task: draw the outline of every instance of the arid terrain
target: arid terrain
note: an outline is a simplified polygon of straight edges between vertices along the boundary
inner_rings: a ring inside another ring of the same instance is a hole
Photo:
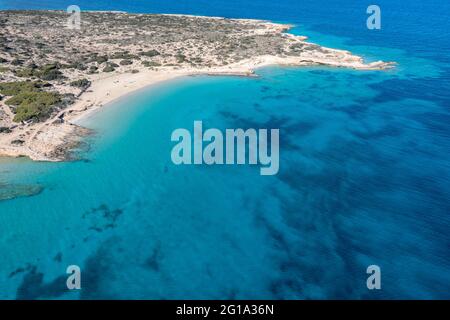
[[[76,124],[79,119],[109,102],[134,90],[159,82],[182,76],[201,74],[214,74],[251,76],[256,68],[268,65],[294,65],[301,66],[320,65],[367,70],[379,70],[391,68],[393,64],[381,61],[365,64],[362,58],[346,51],[327,48],[307,42],[307,38],[286,33],[291,26],[263,21],[175,15],[134,14],[106,12],[82,12],[80,29],[69,29],[67,25],[68,13],[60,11],[0,11],[0,156],[27,156],[34,160],[59,161],[69,159],[71,151],[90,131]]]

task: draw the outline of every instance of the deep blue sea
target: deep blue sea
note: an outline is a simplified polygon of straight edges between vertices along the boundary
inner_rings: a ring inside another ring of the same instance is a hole
[[[242,18],[259,18],[296,24],[293,33],[305,35],[318,44],[349,50],[369,60],[397,61],[398,67],[390,71],[357,71],[327,68],[291,68],[271,67],[258,70],[259,78],[211,77],[186,77],[136,92],[118,100],[86,120],[84,124],[97,132],[87,140],[90,148],[82,153],[82,161],[63,163],[37,163],[22,159],[0,159],[0,195],[25,190],[36,195],[0,201],[0,298],[7,299],[333,299],[417,299],[450,298],[450,1],[398,1],[376,0],[382,11],[382,30],[368,30],[366,9],[373,1],[300,0],[94,1],[76,0],[82,10],[118,10],[155,13],[181,13]],[[194,120],[202,120],[206,128],[280,128],[280,172],[274,176],[260,176],[258,166],[177,166],[171,163],[171,132],[177,128],[192,128]],[[0,9],[65,9],[67,1],[1,1]],[[67,265],[80,265],[82,290],[69,292],[65,285]],[[366,269],[370,264],[381,267],[381,290],[368,290]]]

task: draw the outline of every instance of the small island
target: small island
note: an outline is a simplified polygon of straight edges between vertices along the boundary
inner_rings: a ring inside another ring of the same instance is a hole
[[[307,38],[286,33],[292,26],[259,20],[156,14],[130,14],[123,12],[81,12],[81,29],[67,29],[68,13],[61,11],[0,11],[0,128],[0,156],[26,156],[34,160],[45,161],[62,161],[70,159],[71,153],[91,131],[76,123],[83,117],[106,104],[130,92],[149,85],[183,76],[196,75],[221,75],[252,76],[256,68],[269,65],[313,66],[318,65],[366,70],[380,70],[392,68],[393,63],[379,61],[365,64],[362,58],[347,51],[328,48],[307,42]]]

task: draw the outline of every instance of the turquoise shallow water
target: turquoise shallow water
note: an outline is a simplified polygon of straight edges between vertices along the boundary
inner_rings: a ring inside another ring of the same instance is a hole
[[[317,7],[306,2],[305,11],[296,21],[287,11],[278,11],[272,19],[299,22],[304,15],[310,17],[293,32],[305,33],[318,43],[352,50],[371,60],[392,60],[400,63],[395,70],[387,72],[366,72],[325,68],[267,68],[259,70],[257,79],[225,77],[185,77],[137,92],[115,102],[84,122],[97,132],[89,140],[90,149],[82,153],[82,161],[67,163],[33,163],[24,159],[0,161],[0,183],[11,185],[39,185],[44,189],[34,196],[0,202],[0,298],[66,299],[127,298],[157,299],[162,298],[198,299],[243,298],[249,299],[328,298],[450,298],[449,173],[449,65],[443,52],[447,43],[430,36],[424,46],[410,41],[409,30],[385,31],[384,37],[364,41],[363,35],[345,25],[348,12],[322,26]],[[227,128],[280,128],[280,173],[275,176],[260,176],[258,166],[174,166],[170,158],[172,131],[177,128],[192,128],[193,120],[203,120],[204,127]],[[74,292],[65,291],[65,268],[71,264],[80,265],[82,272],[82,291]],[[366,267],[372,264],[380,265],[382,272],[382,291],[369,291],[366,287]],[[418,34],[427,34],[431,26],[413,25]],[[260,16],[271,16],[261,8]],[[444,27],[436,22],[436,31]]]
[[[71,298],[73,294],[61,289],[65,265],[79,264],[84,272],[81,298],[300,298],[441,297],[448,289],[446,244],[436,245],[435,237],[444,239],[448,218],[436,206],[446,205],[443,193],[448,176],[428,181],[430,174],[439,175],[440,167],[417,170],[418,165],[446,159],[429,159],[429,144],[438,137],[428,135],[428,129],[414,119],[425,107],[428,112],[441,112],[438,106],[417,100],[377,101],[378,90],[370,88],[399,75],[326,69],[269,69],[260,70],[261,78],[184,78],[122,99],[87,120],[86,124],[98,130],[85,161],[59,164],[36,164],[22,160],[8,165],[13,172],[25,170],[27,176],[16,180],[38,183],[46,187],[40,195],[0,203],[2,215],[1,225],[4,281],[4,297],[46,298]],[[176,167],[170,161],[171,131],[179,127],[190,128],[197,119],[203,119],[205,127],[281,128],[281,164],[279,176],[260,177],[258,167]],[[386,286],[381,295],[370,293],[365,288],[365,266],[375,263],[381,265]],[[370,110],[359,102],[371,99]],[[18,267],[26,270],[10,276]],[[411,114],[410,119],[404,118],[405,109]],[[437,217],[443,218],[438,226],[434,224]],[[431,183],[427,189],[422,189],[425,183]]]

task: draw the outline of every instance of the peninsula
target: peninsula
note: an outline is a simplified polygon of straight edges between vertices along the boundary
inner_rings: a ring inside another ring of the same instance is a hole
[[[152,84],[182,76],[205,74],[251,76],[256,68],[269,65],[313,66],[318,65],[366,70],[381,70],[391,68],[393,63],[379,61],[366,64],[362,58],[347,51],[328,48],[307,42],[307,38],[286,33],[292,26],[258,20],[155,14],[132,14],[121,12],[82,12],[80,29],[67,28],[68,13],[61,11],[0,11],[0,156],[26,156],[34,160],[45,161],[63,161],[69,159],[71,152],[90,131],[77,123],[81,118],[123,95]]]

